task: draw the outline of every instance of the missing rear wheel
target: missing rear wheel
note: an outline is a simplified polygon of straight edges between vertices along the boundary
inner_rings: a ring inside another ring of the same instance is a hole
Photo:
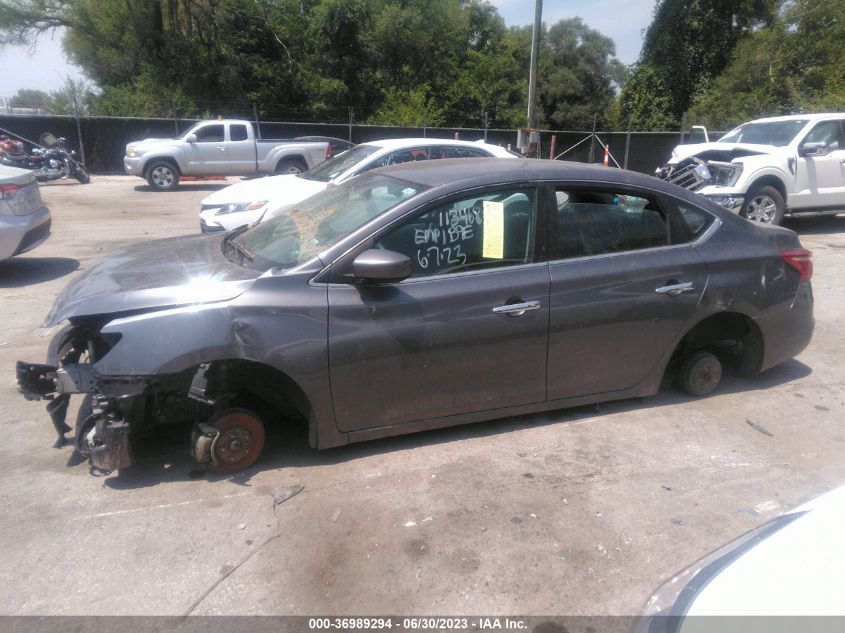
[[[697,351],[686,358],[681,366],[678,378],[680,386],[688,395],[699,397],[710,395],[718,386],[722,377],[722,366],[717,356],[708,351]]]

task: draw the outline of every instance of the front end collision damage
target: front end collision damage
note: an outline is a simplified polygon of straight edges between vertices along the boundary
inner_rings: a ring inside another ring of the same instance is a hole
[[[694,146],[680,146],[674,150],[669,162],[654,170],[657,177],[703,195],[712,201],[738,215],[746,202],[749,182],[765,175],[780,175],[770,173],[771,169],[761,172],[760,168],[766,165],[755,158],[765,159],[768,153],[748,147],[735,146],[722,149],[714,148],[715,143]]]
[[[313,347],[325,332],[326,288],[311,287],[296,307],[269,306],[289,284],[300,286],[301,276],[294,281],[270,275],[253,283],[251,298],[94,317],[73,317],[71,325],[57,333],[51,343],[47,364],[19,362],[17,370],[19,389],[29,400],[48,400],[48,411],[57,434],[56,446],[67,445],[71,428],[65,421],[71,394],[83,394],[85,412],[78,416],[74,441],[77,450],[99,471],[123,470],[133,464],[131,445],[135,439],[150,435],[161,425],[194,424],[191,452],[203,466],[216,472],[230,472],[245,467],[257,457],[254,447],[263,445],[263,423],[274,418],[308,420],[311,444],[317,448],[316,418],[334,424],[329,399],[308,397],[305,393],[328,394],[327,358],[314,354]],[[320,448],[348,443],[345,434],[335,433],[329,425],[320,434]],[[217,435],[227,443],[209,443]],[[207,425],[215,423],[226,428],[212,429]],[[238,415],[239,410],[246,410],[250,416]],[[303,312],[303,304],[312,306]]]
[[[88,457],[92,466],[100,471],[112,471],[130,467],[133,462],[129,441],[132,421],[137,415],[141,397],[154,381],[148,377],[114,378],[102,376],[95,369],[96,358],[76,349],[78,329],[62,330],[57,336],[67,350],[57,365],[35,364],[18,361],[16,369],[19,390],[29,400],[48,400],[47,411],[57,435],[54,447],[59,448],[70,443],[66,435],[72,431],[66,420],[70,399],[73,394],[86,394],[86,399],[77,421],[74,443],[80,453]]]

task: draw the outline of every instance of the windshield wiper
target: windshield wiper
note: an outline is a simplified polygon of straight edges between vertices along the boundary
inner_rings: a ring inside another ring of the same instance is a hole
[[[235,241],[234,238],[246,231],[249,227],[249,225],[245,225],[230,232],[224,239],[222,243],[222,247],[225,253],[227,248],[230,247],[234,249],[241,257],[243,259],[250,261],[254,261],[254,255],[247,247],[240,243]]]

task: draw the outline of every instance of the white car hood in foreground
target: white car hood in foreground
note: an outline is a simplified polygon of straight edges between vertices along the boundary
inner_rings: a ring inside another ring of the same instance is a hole
[[[690,606],[687,615],[845,615],[845,500],[845,485],[787,514],[805,513],[749,549],[723,569],[700,591]]]
[[[649,599],[633,629],[637,633],[795,633],[799,631],[835,631],[842,627],[816,627],[818,623],[839,624],[835,619],[811,618],[806,616],[845,616],[845,538],[845,485],[791,511],[774,518],[700,559],[664,583]]]

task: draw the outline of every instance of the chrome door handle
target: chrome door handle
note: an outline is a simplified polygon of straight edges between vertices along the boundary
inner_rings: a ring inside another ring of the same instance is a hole
[[[222,151],[225,151],[226,147],[227,146],[218,146],[218,149]]]
[[[492,311],[497,314],[505,314],[511,316],[521,316],[526,312],[540,309],[541,305],[539,301],[529,301],[520,303],[508,304],[492,308]]]
[[[685,292],[695,291],[694,286],[692,282],[686,282],[684,283],[677,283],[670,285],[660,287],[655,289],[655,293],[671,296],[677,296]]]

